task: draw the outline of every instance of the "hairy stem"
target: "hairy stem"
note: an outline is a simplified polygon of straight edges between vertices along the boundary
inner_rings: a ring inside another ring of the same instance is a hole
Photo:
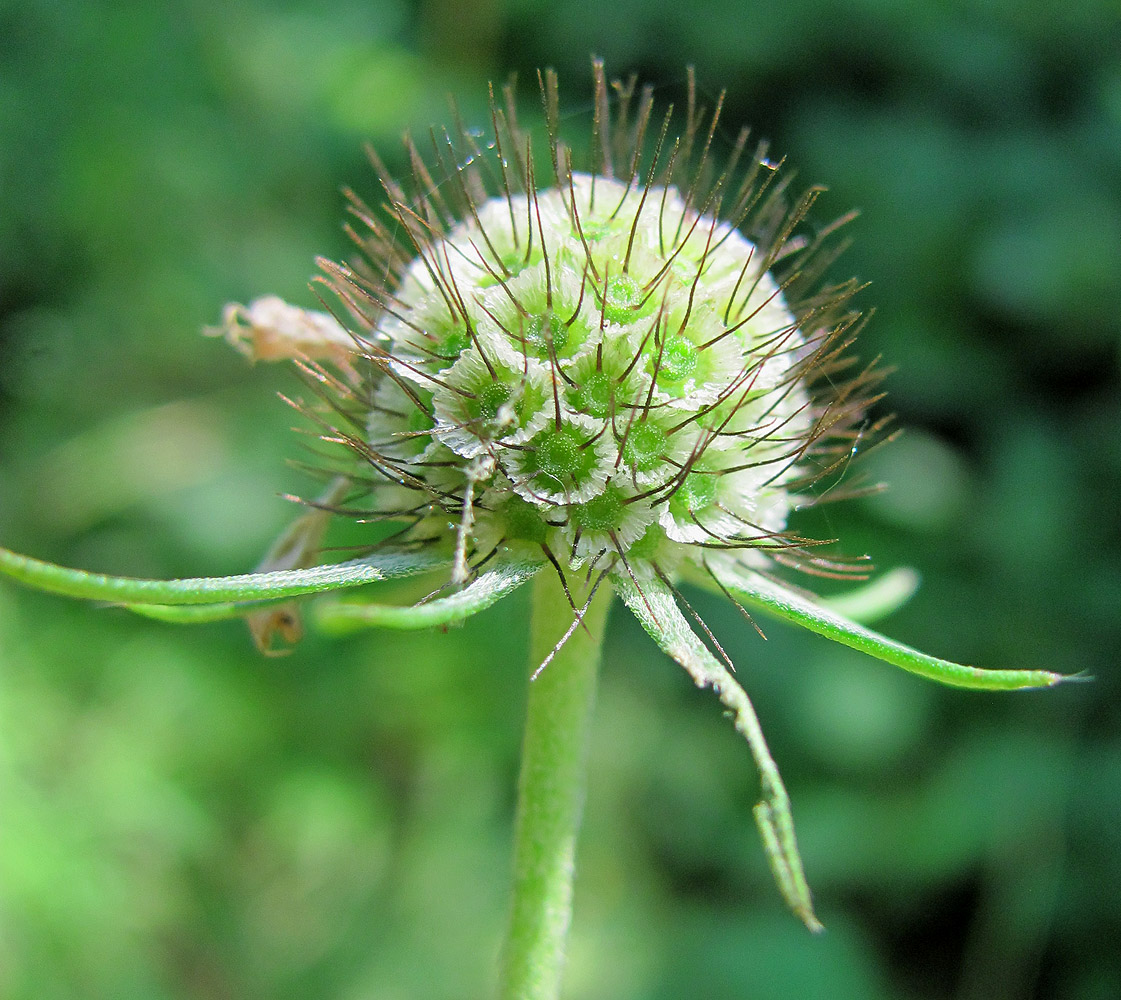
[[[575,846],[583,805],[588,737],[601,650],[611,592],[606,585],[597,592],[584,616],[583,623],[530,685],[519,788],[515,833],[513,902],[501,970],[500,997],[504,1000],[554,1000],[559,996],[565,944],[572,908]],[[546,659],[575,617],[556,575],[546,571],[535,579],[531,625],[531,670]]]

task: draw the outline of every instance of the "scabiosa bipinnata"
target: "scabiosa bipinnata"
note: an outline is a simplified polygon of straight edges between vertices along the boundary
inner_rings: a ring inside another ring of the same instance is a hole
[[[796,845],[788,799],[754,711],[718,642],[677,589],[683,579],[716,589],[741,606],[778,616],[925,676],[962,687],[1006,689],[1054,684],[1060,676],[1044,671],[982,670],[937,659],[882,637],[780,578],[785,570],[858,580],[867,574],[867,561],[823,554],[823,544],[790,527],[791,512],[853,492],[848,467],[858,448],[882,438],[883,422],[868,419],[881,376],[848,353],[862,320],[852,304],[857,282],[830,283],[825,274],[841,248],[836,232],[847,217],[815,230],[806,220],[819,188],[793,195],[789,179],[743,131],[719,157],[713,153],[723,100],[708,113],[697,104],[691,72],[684,114],[655,115],[653,88],[609,80],[595,61],[592,125],[582,153],[562,135],[556,75],[539,75],[545,134],[539,141],[518,121],[512,85],[490,100],[489,128],[433,132],[423,146],[407,138],[408,179],[399,182],[371,151],[385,197],[377,210],[349,194],[358,259],[348,264],[320,261],[331,311],[308,312],[271,297],[227,309],[219,330],[252,359],[296,359],[323,405],[303,407],[337,451],[327,491],[275,546],[258,573],[218,580],[144,581],[89,576],[0,550],[0,570],[48,590],[121,602],[141,613],[181,621],[245,615],[260,643],[298,635],[291,597],[439,569],[444,586],[414,608],[335,602],[320,607],[320,621],[415,627],[463,620],[543,572],[557,579],[570,625],[536,665],[576,669],[563,656],[601,626],[605,595],[614,590],[664,650],[721,698],[752,750],[762,781],[755,815],[772,870],[788,904],[812,929],[818,929]],[[316,566],[325,519],[332,514],[397,524],[396,533],[350,562]],[[561,923],[549,940],[563,941],[571,879],[571,853],[516,876],[527,885],[556,870],[560,896],[536,907]],[[904,587],[845,604],[849,615],[870,617],[903,599]],[[571,796],[568,827],[554,830],[556,851],[570,851],[579,794]],[[523,768],[523,805],[532,797],[525,775],[553,765],[548,761]]]
[[[492,104],[492,129],[485,142],[468,129],[436,136],[430,164],[410,140],[411,185],[400,185],[374,157],[387,198],[388,220],[351,198],[363,260],[352,267],[323,261],[326,282],[345,307],[355,355],[342,379],[314,368],[346,421],[336,429],[363,469],[374,516],[408,522],[410,541],[454,547],[453,583],[465,583],[473,560],[515,540],[537,546],[560,575],[581,572],[642,593],[644,578],[672,580],[687,569],[714,579],[784,565],[835,576],[863,567],[816,553],[818,543],[786,529],[792,507],[816,502],[814,485],[848,459],[879,375],[867,368],[852,376],[845,355],[860,318],[848,307],[857,283],[822,285],[821,272],[832,256],[831,226],[810,240],[796,232],[818,191],[793,201],[762,147],[747,157],[745,131],[720,169],[710,155],[720,107],[707,119],[691,98],[681,134],[671,135],[672,113],[655,122],[651,88],[636,95],[634,81],[609,87],[598,63],[590,161],[580,170],[559,132],[556,79],[547,72],[540,81],[546,112],[546,157],[538,156],[510,101]],[[341,327],[322,340],[334,352],[345,335]],[[329,320],[307,314],[308,329]],[[246,312],[252,329],[261,302]]]

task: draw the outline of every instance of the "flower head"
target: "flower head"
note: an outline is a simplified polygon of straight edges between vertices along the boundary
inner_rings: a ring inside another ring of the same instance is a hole
[[[323,262],[324,281],[344,307],[353,349],[340,377],[330,377],[309,359],[337,356],[342,326],[329,330],[330,317],[312,313],[291,347],[331,387],[347,425],[331,431],[357,458],[375,516],[404,522],[411,542],[455,548],[455,583],[467,581],[471,561],[513,541],[539,546],[561,573],[584,569],[634,581],[654,573],[766,570],[778,563],[833,575],[853,567],[815,554],[816,543],[787,529],[791,510],[815,502],[814,484],[848,458],[877,373],[840,379],[857,316],[848,306],[856,284],[821,285],[835,226],[810,237],[799,231],[818,189],[794,199],[761,145],[749,156],[745,131],[719,167],[710,151],[721,112],[698,109],[691,93],[681,132],[674,134],[672,113],[655,120],[650,88],[636,95],[634,82],[609,85],[598,62],[590,155],[582,164],[559,133],[557,82],[550,72],[541,77],[547,139],[538,148],[516,119],[512,100],[491,105],[492,128],[485,136],[465,128],[436,137],[430,162],[407,140],[412,176],[407,186],[393,178],[374,155],[386,198],[381,215],[350,196],[361,260],[352,266]],[[322,330],[322,351],[307,335]],[[256,335],[277,355],[277,340]],[[253,318],[257,305],[230,315]]]

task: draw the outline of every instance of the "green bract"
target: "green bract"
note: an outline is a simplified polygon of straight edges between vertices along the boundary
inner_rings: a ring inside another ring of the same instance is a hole
[[[298,634],[290,598],[431,570],[445,574],[435,597],[410,609],[327,599],[315,619],[335,631],[363,625],[409,628],[448,624],[481,610],[543,571],[560,575],[575,631],[599,587],[614,588],[661,647],[729,708],[759,767],[762,793],[755,814],[777,882],[793,910],[812,928],[817,925],[797,850],[787,796],[747,696],[682,613],[677,583],[684,577],[719,591],[748,608],[783,618],[925,676],[961,687],[1006,689],[1050,685],[1062,678],[1046,671],[981,670],[936,659],[884,638],[837,612],[873,618],[910,596],[915,581],[900,575],[830,607],[779,581],[784,568],[859,579],[867,563],[820,555],[820,543],[788,529],[791,511],[842,495],[836,484],[858,448],[880,430],[865,417],[880,375],[854,365],[848,352],[860,320],[850,305],[857,283],[827,284],[836,224],[813,231],[804,222],[818,190],[794,197],[761,146],[749,155],[745,131],[718,165],[709,151],[720,114],[699,111],[692,88],[680,132],[653,116],[652,90],[606,80],[597,62],[589,155],[580,163],[560,135],[556,78],[541,78],[546,138],[538,142],[516,121],[512,92],[491,103],[490,130],[435,134],[429,160],[409,141],[410,181],[403,186],[373,157],[386,198],[380,211],[351,198],[360,258],[351,265],[320,262],[338,315],[305,311],[271,297],[227,308],[221,332],[253,359],[297,358],[327,408],[309,409],[328,441],[345,447],[330,488],[280,541],[256,574],[222,580],[135,581],[66,570],[0,549],[0,571],[47,590],[126,604],[142,615],[183,622],[245,615],[261,645]],[[327,518],[352,512],[400,525],[392,541],[349,563],[316,567]]]

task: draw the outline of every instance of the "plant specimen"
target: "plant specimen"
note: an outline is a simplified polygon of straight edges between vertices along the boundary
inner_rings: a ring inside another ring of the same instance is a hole
[[[1008,689],[1054,685],[1061,676],[1043,671],[983,670],[938,660],[878,635],[861,624],[904,600],[913,587],[904,573],[847,597],[848,617],[783,577],[790,572],[863,581],[868,562],[843,558],[788,524],[793,511],[853,494],[838,485],[857,453],[884,436],[866,416],[879,391],[880,373],[849,354],[862,320],[853,305],[858,283],[827,281],[844,219],[814,231],[806,221],[819,189],[796,195],[763,146],[749,150],[746,130],[719,161],[712,153],[722,102],[709,113],[697,105],[692,80],[680,130],[671,110],[656,116],[652,88],[608,80],[596,61],[594,111],[585,154],[562,137],[556,75],[540,75],[545,140],[520,125],[511,88],[491,97],[489,129],[455,128],[406,145],[410,176],[399,182],[372,152],[385,198],[376,209],[350,194],[356,261],[319,263],[330,312],[308,312],[271,297],[227,308],[220,332],[254,360],[295,359],[317,401],[299,405],[334,451],[323,461],[327,486],[253,574],[217,579],[149,581],[91,575],[0,550],[0,571],[42,589],[120,603],[139,613],[175,621],[246,617],[261,648],[299,635],[295,598],[411,574],[440,573],[438,590],[412,608],[327,598],[316,607],[317,621],[415,628],[460,621],[534,580],[531,682],[517,822],[514,899],[502,978],[505,997],[554,997],[559,988],[582,794],[585,740],[608,607],[615,593],[665,652],[719,697],[748,744],[761,780],[755,817],[775,880],[790,909],[812,930],[819,929],[796,844],[789,799],[753,708],[720,644],[678,589],[682,581],[718,591],[745,611],[781,617],[929,678],[966,688]],[[392,532],[357,559],[320,565],[322,533],[332,515],[392,525]]]

